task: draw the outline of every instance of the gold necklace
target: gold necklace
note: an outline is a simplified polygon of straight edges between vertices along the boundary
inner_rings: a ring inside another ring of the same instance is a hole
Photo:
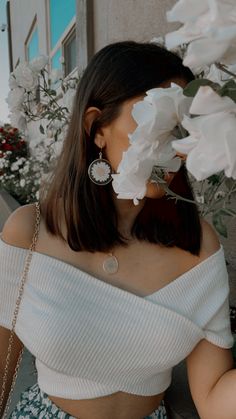
[[[104,260],[103,263],[103,268],[104,272],[108,273],[109,274],[113,274],[117,272],[119,267],[119,264],[117,258],[111,253],[110,252]]]

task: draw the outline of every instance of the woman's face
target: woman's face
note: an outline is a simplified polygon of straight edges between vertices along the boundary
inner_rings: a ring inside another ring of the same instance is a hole
[[[132,116],[132,110],[135,103],[143,99],[144,95],[132,98],[133,99],[128,100],[121,105],[119,116],[108,125],[104,129],[104,137],[105,141],[104,154],[107,159],[110,163],[115,173],[116,172],[123,155],[123,152],[127,150],[130,145],[128,135],[133,133],[137,127],[137,123],[135,121]]]
[[[116,172],[123,155],[123,152],[127,150],[130,145],[129,140],[128,134],[132,134],[135,130],[137,126],[137,124],[132,116],[132,110],[135,103],[143,99],[144,95],[138,97],[130,99],[123,103],[119,116],[112,122],[107,126],[103,128],[104,138],[105,142],[105,146],[103,150],[103,156],[108,160],[112,167],[114,172]],[[146,197],[151,198],[160,198],[165,195],[165,192],[158,184],[149,182],[147,186]],[[175,174],[166,175],[165,179],[169,185],[173,178]]]

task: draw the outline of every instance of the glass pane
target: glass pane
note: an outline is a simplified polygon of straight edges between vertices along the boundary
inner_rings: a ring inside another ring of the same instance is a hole
[[[60,60],[62,53],[61,49],[60,47],[52,57],[51,62],[51,68],[54,69],[61,69],[61,64]]]
[[[39,55],[39,46],[38,33],[38,29],[36,28],[33,33],[31,37],[30,41],[28,44],[27,50],[28,54],[28,61],[30,62],[31,60]]]
[[[72,72],[72,70],[76,67],[77,63],[76,56],[76,37],[75,32],[65,44],[64,46],[65,56],[65,75],[67,75]]]
[[[76,13],[76,0],[50,0],[50,18],[51,40],[51,49],[53,49],[56,44],[69,24]]]

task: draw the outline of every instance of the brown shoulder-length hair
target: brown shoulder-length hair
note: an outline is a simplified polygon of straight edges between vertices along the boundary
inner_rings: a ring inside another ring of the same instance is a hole
[[[181,59],[176,55],[155,44],[126,41],[108,45],[95,54],[86,69],[79,83],[75,97],[72,115],[67,135],[59,159],[48,188],[43,191],[41,197],[41,208],[48,232],[67,241],[72,250],[79,251],[108,251],[116,245],[125,245],[126,241],[119,232],[117,226],[117,214],[114,203],[114,194],[111,184],[104,186],[98,186],[91,182],[87,173],[89,164],[98,157],[99,150],[93,141],[98,127],[111,123],[118,115],[123,102],[142,94],[166,81],[176,78],[191,81],[194,77],[190,70],[183,66]],[[201,241],[201,228],[199,216],[196,205],[163,197],[159,199],[147,199],[143,208],[137,216],[132,229],[133,236],[139,239],[168,246],[177,246],[194,254],[199,254]],[[171,183],[172,190],[189,199],[193,199],[193,195],[186,172],[186,168],[182,167]],[[84,129],[84,115],[89,106],[96,106],[102,111],[100,116],[93,125],[89,137]],[[63,236],[61,224],[62,214],[66,224],[67,237]]]

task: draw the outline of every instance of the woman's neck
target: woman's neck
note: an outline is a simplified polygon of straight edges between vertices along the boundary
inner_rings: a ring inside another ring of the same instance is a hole
[[[118,229],[120,233],[124,238],[129,239],[131,238],[131,234],[132,227],[137,216],[143,207],[145,203],[145,199],[141,200],[138,205],[134,205],[132,200],[120,199],[114,198],[114,201],[118,217]]]

